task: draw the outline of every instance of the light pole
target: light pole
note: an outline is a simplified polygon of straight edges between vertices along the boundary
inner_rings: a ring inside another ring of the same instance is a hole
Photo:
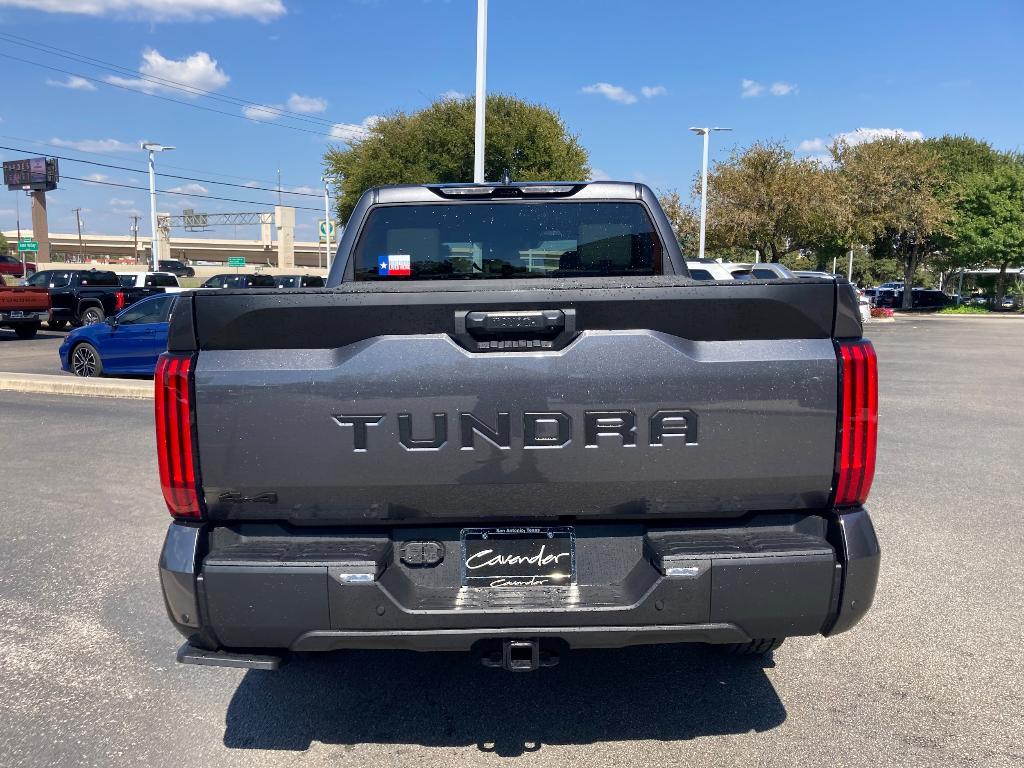
[[[329,205],[329,191],[328,178],[326,175],[321,177],[324,185],[325,235],[325,254],[328,273],[330,272],[332,261],[330,250],[331,242],[331,221]]]
[[[153,142],[141,142],[141,148],[149,153],[148,158],[149,183],[151,214],[151,227],[152,237],[151,241],[152,259],[152,271],[159,271],[158,242],[156,203],[155,170],[155,153],[165,151],[175,150],[174,146],[166,146]]]
[[[731,131],[731,128],[719,127],[689,127],[695,134],[703,136],[703,158],[701,192],[701,206],[699,248],[699,259],[704,259],[705,249],[706,217],[707,203],[708,161],[709,135],[711,131]]]
[[[474,159],[474,183],[480,184],[485,182],[484,163],[485,137],[486,89],[487,24],[488,0],[478,0],[476,81]]]

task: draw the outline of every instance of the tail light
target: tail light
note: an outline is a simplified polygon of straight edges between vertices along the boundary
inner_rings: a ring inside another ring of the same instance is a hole
[[[836,459],[836,477],[834,505],[838,507],[861,505],[867,498],[873,481],[877,440],[877,360],[872,344],[866,340],[837,342],[837,350],[840,373],[839,431]]]
[[[119,311],[125,308],[125,295],[123,291],[115,291],[115,310]]]
[[[194,361],[193,356],[165,353],[158,358],[155,376],[155,411],[158,460],[161,487],[168,510],[172,516],[190,519],[200,519],[204,512],[198,470],[198,458],[193,407],[193,385],[192,368]]]

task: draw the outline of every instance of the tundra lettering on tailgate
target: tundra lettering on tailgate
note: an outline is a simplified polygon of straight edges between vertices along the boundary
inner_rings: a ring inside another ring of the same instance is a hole
[[[503,450],[519,447],[526,449],[555,449],[567,447],[576,439],[582,439],[586,448],[597,448],[601,437],[619,438],[605,441],[606,445],[635,447],[640,444],[656,447],[664,445],[667,440],[678,439],[687,445],[696,445],[698,440],[697,415],[688,408],[657,409],[647,419],[639,419],[634,411],[624,410],[584,411],[581,428],[574,430],[574,420],[569,414],[559,411],[525,411],[515,420],[523,426],[513,445],[512,412],[498,411],[490,421],[470,412],[457,413],[457,434],[459,450],[475,450],[479,439]],[[439,451],[449,444],[449,414],[436,411],[431,419],[415,418],[411,413],[396,413],[398,443],[408,451]],[[352,430],[353,451],[364,452],[370,449],[371,428],[379,426],[389,417],[385,414],[333,414],[332,419],[338,426]]]

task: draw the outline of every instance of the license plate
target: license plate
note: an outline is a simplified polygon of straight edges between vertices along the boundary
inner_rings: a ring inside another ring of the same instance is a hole
[[[570,527],[511,527],[507,528],[463,529],[461,533],[462,555],[462,584],[471,587],[500,588],[571,586],[576,580],[574,528]]]
[[[17,319],[24,318],[24,312],[17,310],[11,310],[10,315],[11,319]]]

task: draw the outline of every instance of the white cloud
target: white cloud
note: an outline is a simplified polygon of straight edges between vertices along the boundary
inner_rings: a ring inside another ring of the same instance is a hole
[[[323,113],[327,107],[327,100],[319,97],[304,96],[296,93],[292,93],[285,104],[290,111],[307,114]]]
[[[820,138],[802,140],[797,147],[797,152],[822,152],[827,149],[827,145],[824,139]]]
[[[51,13],[66,13],[93,16],[104,16],[109,15],[142,18],[155,21],[210,20],[217,17],[250,17],[265,22],[285,14],[286,10],[282,0],[0,0],[0,6],[18,7]]]
[[[135,205],[135,201],[130,199],[115,198],[110,198],[109,205],[116,207],[124,207],[131,206]]]
[[[331,126],[330,138],[337,139],[348,142],[355,142],[366,138],[369,132],[382,118],[380,115],[370,115],[363,120],[360,124],[344,123],[337,123]]]
[[[137,208],[131,207],[133,208],[112,208],[110,212],[121,215],[134,216],[142,216],[142,211]]]
[[[205,194],[208,192],[207,188],[200,184],[192,182],[189,183],[169,188],[167,192],[183,194]]]
[[[811,155],[805,159],[814,162],[823,167],[831,167],[835,166],[835,161],[831,154],[825,153]]]
[[[801,141],[797,146],[796,151],[802,153],[813,153],[809,159],[826,164],[830,164],[834,161],[828,151],[832,142],[837,140],[845,143],[850,146],[867,143],[885,138],[901,138],[912,141],[923,140],[924,134],[920,131],[914,130],[908,131],[901,128],[860,128],[856,130],[836,134],[829,140],[818,137]]]
[[[466,98],[466,94],[457,90],[451,89],[441,94],[441,100],[461,100]]]
[[[781,81],[773,82],[770,88],[770,93],[775,96],[786,96],[797,92],[797,88],[795,84],[785,82]]]
[[[294,193],[305,194],[317,194],[323,191],[322,190],[308,186],[297,186],[290,189],[289,191]]]
[[[255,181],[247,181],[243,183],[243,186],[248,187],[257,187],[262,186],[259,182]]]
[[[665,86],[661,85],[655,86],[643,86],[641,89],[641,94],[646,98],[652,98],[658,96],[667,94],[667,90]]]
[[[923,140],[924,134],[920,131],[914,130],[908,131],[901,128],[859,128],[854,131],[836,134],[834,138],[852,146],[887,138],[901,138],[913,141]]]
[[[764,86],[759,82],[749,79],[743,79],[741,82],[741,96],[745,98],[757,97],[763,92]]]
[[[85,179],[96,182],[103,182],[108,180],[110,178],[106,175],[101,173],[91,173],[86,176]]]
[[[65,81],[48,79],[44,82],[49,86],[64,88],[75,90],[95,91],[96,87],[92,82],[82,77],[74,75],[69,75]]]
[[[280,105],[262,105],[260,106],[246,106],[242,108],[242,112],[245,117],[249,119],[263,121],[272,121],[278,119],[282,116]]]
[[[603,82],[599,82],[594,84],[583,87],[582,92],[586,94],[595,94],[602,95],[613,101],[625,104],[631,104],[637,102],[637,97],[631,92],[622,86],[618,86]]]
[[[323,113],[327,107],[327,99],[300,95],[293,92],[284,105],[278,104],[244,106],[241,111],[246,118],[259,121],[273,121],[285,116],[285,111],[306,114]]]
[[[610,178],[609,174],[601,168],[594,167],[591,169],[590,180],[595,181],[602,181],[609,180]]]
[[[97,139],[67,140],[53,137],[50,142],[53,146],[69,148],[88,153],[96,152],[104,153],[139,151],[139,143],[130,144],[114,139]]]
[[[140,74],[157,79],[172,81],[173,85],[140,78],[126,78],[115,76],[107,76],[106,81],[112,84],[135,89],[146,93],[167,92],[193,97],[201,95],[200,91],[215,91],[225,87],[231,78],[218,65],[217,61],[204,51],[199,51],[183,59],[168,59],[154,49],[148,49],[143,52],[143,62],[139,69]]]

